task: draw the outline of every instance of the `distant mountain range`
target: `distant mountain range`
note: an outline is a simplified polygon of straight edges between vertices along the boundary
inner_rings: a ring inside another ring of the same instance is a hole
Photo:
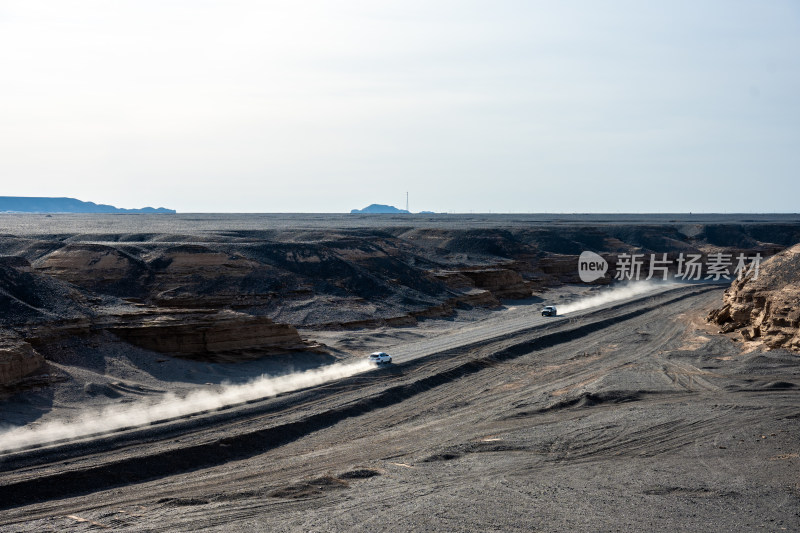
[[[175,214],[175,210],[160,207],[158,208],[146,207],[139,209],[131,209],[119,208],[109,205],[83,201],[72,198],[26,197],[12,197],[0,196],[0,212],[23,213],[120,213],[137,214],[141,213],[164,214]]]
[[[393,206],[380,204],[372,204],[360,210],[356,209],[351,210],[351,214],[409,214],[409,211],[403,209],[399,209]]]

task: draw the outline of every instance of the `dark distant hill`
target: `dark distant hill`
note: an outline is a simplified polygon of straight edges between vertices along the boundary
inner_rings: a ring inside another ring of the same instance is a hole
[[[24,197],[11,197],[1,196],[0,201],[0,212],[37,213],[142,213],[175,214],[175,210],[161,207],[157,208],[147,207],[139,209],[131,209],[119,208],[109,205],[86,202],[72,198]]]
[[[407,214],[410,212],[403,209],[399,209],[393,206],[388,205],[376,204],[372,204],[360,210],[356,209],[351,210],[351,214]]]

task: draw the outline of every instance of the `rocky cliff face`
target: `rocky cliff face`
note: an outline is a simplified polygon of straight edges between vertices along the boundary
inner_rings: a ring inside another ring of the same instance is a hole
[[[218,362],[254,359],[273,353],[312,349],[312,345],[302,341],[296,329],[289,325],[273,323],[270,319],[229,311],[214,313],[162,313],[140,317],[131,317],[122,324],[109,328],[113,333],[131,344],[160,353],[178,357]]]
[[[166,227],[161,217],[83,221],[72,233],[58,233],[62,223],[57,216],[40,219],[43,229],[24,234],[28,221],[18,227],[20,235],[0,235],[0,332],[21,340],[4,346],[0,385],[10,384],[42,370],[42,360],[53,360],[62,341],[78,345],[86,338],[111,337],[153,351],[182,357],[217,360],[245,359],[280,351],[308,348],[293,328],[345,328],[414,324],[419,318],[449,315],[457,308],[499,306],[499,299],[517,299],[562,283],[578,283],[577,259],[587,249],[605,255],[613,271],[613,256],[618,253],[737,253],[769,255],[800,239],[800,224],[679,224],[646,225],[617,222],[601,225],[555,220],[544,223],[513,222],[495,227],[488,221],[447,217],[427,226],[423,218],[398,217],[393,225],[382,222],[393,218],[349,216],[339,227],[324,216],[298,222],[286,219],[268,229],[227,227],[225,218],[217,217],[200,229],[195,218],[170,217]],[[729,307],[714,318],[728,328],[749,327],[744,334],[763,337],[773,345],[793,345],[797,319],[793,291],[749,285],[731,299]]]
[[[507,268],[479,268],[477,269],[466,269],[461,272],[462,275],[472,280],[476,287],[487,290],[493,294],[498,298],[519,299],[530,297],[532,295],[532,291],[530,283],[526,282],[518,272]]]
[[[15,336],[6,334],[0,337],[0,390],[10,388],[22,384],[26,378],[41,372],[44,368],[45,360],[30,344]]]
[[[198,234],[112,233],[97,235],[44,235],[37,239],[12,238],[0,240],[0,253],[14,253],[29,264],[29,273],[61,281],[93,298],[115,297],[159,309],[230,309],[298,327],[326,327],[332,324],[413,323],[415,317],[441,313],[442,309],[532,296],[532,292],[565,283],[579,283],[577,260],[584,249],[601,253],[609,262],[609,275],[593,283],[599,284],[612,282],[615,255],[622,252],[639,254],[668,253],[673,260],[678,253],[706,254],[717,252],[769,255],[783,248],[783,243],[800,236],[800,226],[690,225],[647,226],[619,224],[592,226],[555,224],[504,228],[465,227],[461,228],[417,227],[409,225],[376,229],[331,228],[327,230],[283,228],[266,231],[206,231]],[[477,299],[475,290],[485,290],[489,293]]]
[[[150,285],[181,283],[190,287],[205,283],[228,284],[243,277],[254,268],[254,262],[223,254],[192,250],[195,254],[173,250],[157,255],[162,264],[157,270],[150,267],[144,259],[112,246],[92,244],[70,244],[45,256],[33,266],[27,259],[15,256],[0,257],[0,391],[8,391],[27,383],[47,383],[46,359],[66,356],[62,347],[66,345],[97,344],[105,332],[111,332],[130,344],[159,354],[209,361],[239,361],[298,350],[314,351],[318,346],[303,341],[294,326],[274,322],[267,317],[226,310],[189,309],[151,305],[123,300],[110,295],[124,295],[136,301]],[[201,291],[191,301],[206,304]]]
[[[92,304],[87,296],[70,284],[33,270],[30,263],[23,257],[0,257],[0,327],[44,321],[61,318],[76,318],[90,313]]]
[[[36,271],[70,283],[89,290],[107,294],[133,296],[137,295],[137,289],[147,275],[147,269],[143,260],[121,249],[106,245],[77,243],[79,244],[67,244],[33,263]]]
[[[722,307],[711,312],[707,318],[711,322],[720,325],[723,332],[739,331],[746,340],[760,339],[769,348],[788,348],[800,352],[800,243],[774,256],[762,263],[757,278],[754,273],[734,282],[725,294]]]

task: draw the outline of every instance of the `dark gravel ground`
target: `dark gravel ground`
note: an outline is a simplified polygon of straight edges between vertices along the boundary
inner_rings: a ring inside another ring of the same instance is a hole
[[[757,224],[800,224],[800,214],[556,214],[468,214],[398,215],[304,214],[212,214],[208,213],[161,215],[7,214],[0,213],[0,233],[9,235],[116,234],[137,235],[146,241],[151,234],[184,234],[244,230],[302,230],[361,229],[405,227],[444,229],[527,228],[534,226],[569,225],[636,225]]]
[[[517,335],[312,392],[277,399],[274,411],[227,424],[187,424],[187,430],[109,452],[88,445],[84,455],[35,466],[3,469],[0,486],[33,479],[32,485],[0,501],[0,531],[120,530],[125,531],[702,531],[800,531],[800,358],[791,352],[767,351],[718,335],[701,319],[721,302],[721,289],[665,304],[641,302],[642,315],[607,315],[605,327],[543,345]],[[0,254],[36,260],[69,243],[107,245],[152,253],[190,244],[276,262],[274,250],[335,250],[345,245],[357,250],[385,238],[414,246],[404,265],[387,264],[413,281],[414,268],[484,263],[536,253],[571,254],[617,239],[629,246],[660,251],[666,245],[775,249],[800,242],[800,215],[470,215],[394,216],[299,214],[243,215],[0,215]],[[261,368],[236,369],[161,361],[102,339],[84,347],[68,347],[49,364],[73,383],[92,384],[90,388],[53,388],[7,403],[6,422],[44,421],[55,407],[80,403],[86,394],[103,403],[109,394],[159,394],[171,388],[242,379]],[[6,315],[18,322],[90,316],[97,305],[124,306],[111,295],[97,295],[5,264],[1,273]],[[371,275],[340,274],[356,285],[314,293],[330,314],[344,315],[340,292],[371,296],[383,286],[372,278],[373,263],[360,266]],[[354,352],[380,343],[384,329],[339,339],[337,346]],[[436,287],[413,285],[415,293],[390,305],[397,308],[413,295],[425,305]],[[134,484],[116,464],[129,457],[140,467]],[[275,426],[312,419],[294,434],[280,435]],[[52,498],[37,489],[36,479],[53,484]],[[77,364],[67,358],[72,352],[93,355]],[[376,314],[377,304],[368,300],[360,314]],[[129,381],[153,386],[130,393]]]
[[[334,390],[322,400],[288,406],[282,417],[305,417],[373,395],[397,394],[394,400],[362,410],[277,447],[214,466],[72,498],[52,500],[4,510],[0,518],[2,531],[95,530],[106,527],[124,531],[751,531],[796,531],[800,526],[800,458],[800,361],[794,353],[745,351],[741,345],[708,329],[701,316],[720,299],[721,289],[663,304],[650,303],[648,312],[611,321],[607,327],[538,348],[534,339],[508,338]],[[169,443],[171,447],[209,440],[212,427]],[[466,364],[476,371],[452,373]],[[252,430],[269,422],[252,419]],[[154,452],[168,443],[152,443]],[[102,465],[102,457],[85,458]]]

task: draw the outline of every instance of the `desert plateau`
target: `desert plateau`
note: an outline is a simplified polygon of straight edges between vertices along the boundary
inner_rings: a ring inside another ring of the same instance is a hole
[[[5,532],[112,531],[800,531],[800,218],[796,215],[621,215],[273,214],[265,215],[147,214],[0,214],[0,530]],[[708,263],[725,256],[733,262],[727,276],[680,277],[687,255]],[[579,275],[579,257],[587,250],[607,264],[607,274],[587,284]],[[613,279],[628,257],[643,257],[641,279]],[[736,274],[736,257],[759,258],[758,268]],[[392,364],[376,365],[365,358],[376,350],[392,355]],[[662,275],[645,280],[658,258],[667,266]],[[543,305],[558,306],[556,317],[541,316]]]

